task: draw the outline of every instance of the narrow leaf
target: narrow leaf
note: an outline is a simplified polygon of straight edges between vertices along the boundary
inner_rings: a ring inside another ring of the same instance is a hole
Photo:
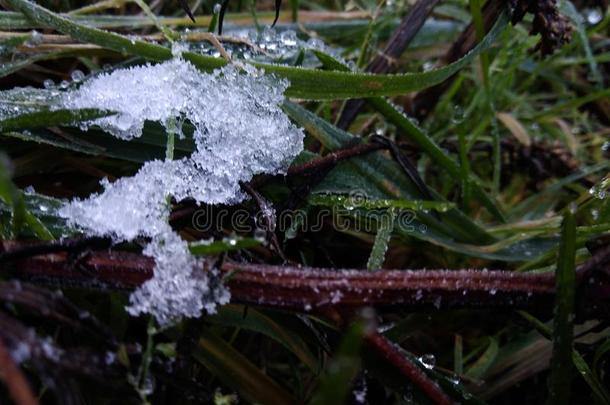
[[[372,250],[367,263],[367,269],[371,271],[380,270],[382,267],[385,260],[385,257],[394,227],[395,214],[394,209],[390,208],[379,216],[378,228]]]
[[[570,400],[570,391],[572,376],[573,321],[574,313],[575,275],[576,229],[574,214],[568,210],[564,217],[556,274],[556,292],[555,315],[553,325],[553,349],[550,382],[550,402],[556,404],[568,404]]]

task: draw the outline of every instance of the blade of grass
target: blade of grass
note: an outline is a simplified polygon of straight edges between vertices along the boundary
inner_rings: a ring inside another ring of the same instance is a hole
[[[606,389],[597,378],[597,376],[593,373],[580,353],[576,350],[572,350],[571,357],[573,363],[579,373],[591,389],[596,400],[602,404],[610,404],[610,395]],[[519,314],[527,321],[534,326],[539,333],[548,339],[552,339],[553,334],[553,330],[548,326],[530,314],[524,311],[518,311]]]
[[[570,404],[570,398],[572,375],[572,364],[571,357],[573,349],[573,323],[574,311],[575,277],[576,231],[575,219],[573,213],[569,211],[564,216],[556,275],[556,293],[555,314],[553,326],[553,343],[552,366],[549,387],[550,391],[549,402],[556,404]]]
[[[324,71],[260,63],[251,63],[257,67],[263,69],[268,74],[273,74],[290,80],[290,85],[286,92],[287,96],[305,99],[344,99],[348,98],[399,95],[429,87],[442,82],[470,63],[473,58],[492,44],[496,37],[507,24],[507,18],[501,18],[485,38],[470,52],[458,61],[438,69],[420,73],[410,73],[398,75],[375,75],[336,71]],[[27,0],[7,0],[12,7],[24,13],[28,18],[47,27],[53,28],[80,41],[92,43],[128,55],[136,55],[147,59],[159,61],[167,60],[173,57],[171,50],[162,46],[132,39],[100,29],[88,27],[52,12]],[[211,70],[227,65],[225,60],[185,51],[181,56],[203,70]]]
[[[245,357],[222,339],[208,330],[203,330],[199,342],[194,351],[193,356],[228,386],[236,390],[249,402],[272,405],[281,404],[290,405],[299,402],[274,381],[260,370]]]
[[[319,368],[318,361],[304,341],[296,334],[291,332],[265,313],[250,307],[245,312],[245,307],[240,305],[230,304],[219,308],[217,314],[206,318],[206,321],[222,325],[242,328],[260,333],[278,342],[291,352],[313,372],[317,373]]]
[[[381,269],[385,260],[385,256],[387,251],[389,242],[391,238],[394,227],[395,213],[393,208],[389,208],[384,214],[383,212],[379,219],[377,233],[375,239],[367,264],[367,268],[369,271],[373,271]]]
[[[499,348],[498,342],[496,338],[490,336],[489,343],[485,351],[468,369],[466,372],[466,376],[473,379],[480,379],[485,373],[492,365],[498,356]]]

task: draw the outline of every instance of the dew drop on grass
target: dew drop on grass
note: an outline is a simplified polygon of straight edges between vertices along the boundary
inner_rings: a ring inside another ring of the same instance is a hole
[[[610,177],[606,177],[601,181],[599,182],[589,189],[589,194],[598,199],[603,200],[607,198],[608,194],[608,190],[610,187]]]
[[[603,16],[601,12],[597,9],[589,9],[584,11],[588,24],[593,25],[597,24],[598,23],[602,20]]]
[[[85,74],[80,70],[74,70],[71,74],[71,79],[76,82],[81,81],[85,78]]]
[[[425,354],[418,358],[418,359],[421,364],[427,369],[433,369],[436,364],[436,359],[434,355],[432,354]]]
[[[217,304],[229,302],[229,294],[213,271],[203,273],[201,263],[190,254],[187,243],[168,225],[169,209],[166,198],[171,195],[178,201],[189,198],[198,203],[217,204],[231,204],[240,202],[246,197],[240,190],[239,181],[249,181],[255,174],[284,172],[290,163],[303,148],[303,134],[280,109],[288,83],[263,74],[254,68],[246,68],[245,73],[232,65],[209,74],[201,73],[191,64],[179,58],[157,65],[147,65],[118,70],[84,81],[79,88],[62,93],[61,108],[75,109],[92,108],[113,111],[117,114],[88,122],[85,126],[98,126],[119,138],[129,140],[141,136],[145,121],[157,121],[166,126],[177,119],[190,121],[194,128],[193,136],[196,148],[192,155],[178,160],[155,160],[146,162],[134,176],[122,178],[114,182],[102,181],[103,191],[83,200],[76,199],[62,207],[59,213],[73,225],[92,235],[111,236],[116,241],[128,241],[140,237],[151,238],[143,253],[155,259],[154,277],[145,283],[131,295],[128,310],[133,315],[148,313],[154,315],[160,324],[169,324],[183,317],[199,317],[203,311],[214,312]]]

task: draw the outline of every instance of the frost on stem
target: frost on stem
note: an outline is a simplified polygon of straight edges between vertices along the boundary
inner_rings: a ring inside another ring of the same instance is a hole
[[[172,196],[179,200],[190,198],[199,203],[237,203],[245,198],[239,187],[239,181],[249,181],[255,174],[283,172],[303,147],[303,132],[293,125],[279,107],[288,83],[262,74],[257,69],[247,68],[245,73],[232,65],[206,75],[186,61],[177,59],[161,64],[135,67],[97,76],[75,90],[63,93],[60,108],[76,109],[93,108],[113,111],[118,114],[88,122],[86,126],[98,125],[118,138],[129,139],[141,136],[145,120],[158,121],[167,126],[172,119],[187,120],[193,124],[196,149],[190,157],[177,160],[156,160],[145,163],[135,176],[121,179],[113,183],[102,181],[103,191],[84,200],[77,199],[65,205],[59,213],[88,234],[112,236],[117,241],[131,240],[140,236],[152,238],[144,253],[156,259],[155,276],[131,295],[129,310],[131,314],[152,313],[161,324],[168,324],[182,317],[198,317],[202,311],[214,312],[216,304],[228,303],[229,295],[213,273],[196,272],[197,260],[190,255],[187,243],[169,227],[167,197]]]

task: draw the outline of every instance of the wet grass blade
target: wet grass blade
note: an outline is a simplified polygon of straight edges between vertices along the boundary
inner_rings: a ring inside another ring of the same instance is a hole
[[[372,106],[404,132],[410,139],[418,144],[434,161],[451,175],[456,178],[462,177],[463,173],[458,163],[450,157],[428,136],[415,124],[411,121],[386,100],[380,98],[368,99]],[[471,176],[467,179],[473,193],[491,214],[500,222],[505,222],[504,215],[495,202],[487,194],[481,185],[479,180]]]
[[[488,196],[478,180],[469,173],[465,174],[462,168],[438,146],[438,144],[406,116],[400,112],[388,101],[380,97],[374,97],[367,100],[372,106],[386,118],[400,129],[438,164],[452,176],[458,178],[462,177],[489,212],[493,214],[498,221],[502,222],[506,221],[504,215],[493,200]],[[348,67],[338,61],[329,55],[316,51],[315,53],[317,57],[326,67],[338,70],[347,71]],[[499,20],[496,24],[496,28],[504,26],[505,22],[502,20],[508,18],[503,13]]]
[[[570,400],[570,391],[572,376],[573,319],[574,315],[576,231],[575,219],[573,213],[568,210],[564,217],[556,274],[556,293],[555,314],[553,326],[553,344],[552,367],[550,379],[550,402],[556,404],[568,404]]]
[[[367,269],[373,271],[382,269],[388,247],[394,227],[395,214],[394,209],[390,208],[384,213],[380,217],[378,222],[379,224],[372,250],[367,263]]]
[[[470,63],[480,52],[488,48],[507,25],[508,20],[505,16],[500,18],[494,27],[479,45],[458,61],[438,69],[420,73],[411,73],[396,75],[382,75],[362,74],[340,71],[325,71],[260,63],[253,63],[253,65],[264,70],[268,74],[273,74],[290,80],[290,85],[286,92],[286,96],[315,100],[400,95],[429,87],[442,82]],[[53,28],[82,42],[87,42],[128,55],[136,55],[147,59],[159,61],[171,59],[173,55],[170,49],[162,46],[132,39],[111,32],[85,26],[48,10],[27,0],[7,0],[12,7],[22,12],[30,19],[46,27]],[[185,51],[181,56],[203,70],[211,70],[227,65],[224,59],[216,58]]]
[[[574,366],[578,371],[581,376],[589,386],[596,400],[601,404],[610,404],[610,394],[592,371],[580,353],[576,350],[572,350],[571,355],[571,359]],[[548,339],[552,339],[553,335],[553,330],[548,326],[527,312],[519,311],[519,314],[532,325],[542,335]]]
[[[469,378],[476,379],[480,379],[485,373],[492,365],[498,356],[499,350],[498,340],[493,337],[489,337],[489,343],[483,354],[470,366],[466,372],[466,374]]]
[[[43,111],[24,114],[0,120],[0,132],[19,131],[17,130],[49,127],[56,126],[73,125],[80,122],[92,120],[114,114],[113,113],[94,109],[84,109],[80,110],[65,110]]]
[[[17,238],[22,229],[26,226],[33,232],[35,236],[42,240],[50,240],[55,239],[53,235],[39,219],[29,211],[26,205],[23,194],[13,183],[11,180],[9,167],[6,159],[3,154],[0,154],[0,202],[3,202],[9,206],[11,210],[11,238]]]
[[[191,243],[189,246],[189,251],[194,255],[216,255],[225,252],[251,248],[261,244],[258,240],[251,238],[239,238],[235,239],[214,241],[210,243],[201,242]]]
[[[203,330],[199,342],[193,354],[196,359],[228,386],[236,390],[249,402],[267,405],[283,404],[288,405],[298,403],[293,397],[240,353],[218,336],[209,331]]]
[[[217,314],[206,318],[206,321],[221,325],[241,328],[260,333],[278,342],[291,352],[313,372],[317,373],[319,368],[318,361],[306,344],[299,336],[291,332],[265,313],[256,309],[249,307],[246,311],[244,306],[232,304],[220,307]]]

